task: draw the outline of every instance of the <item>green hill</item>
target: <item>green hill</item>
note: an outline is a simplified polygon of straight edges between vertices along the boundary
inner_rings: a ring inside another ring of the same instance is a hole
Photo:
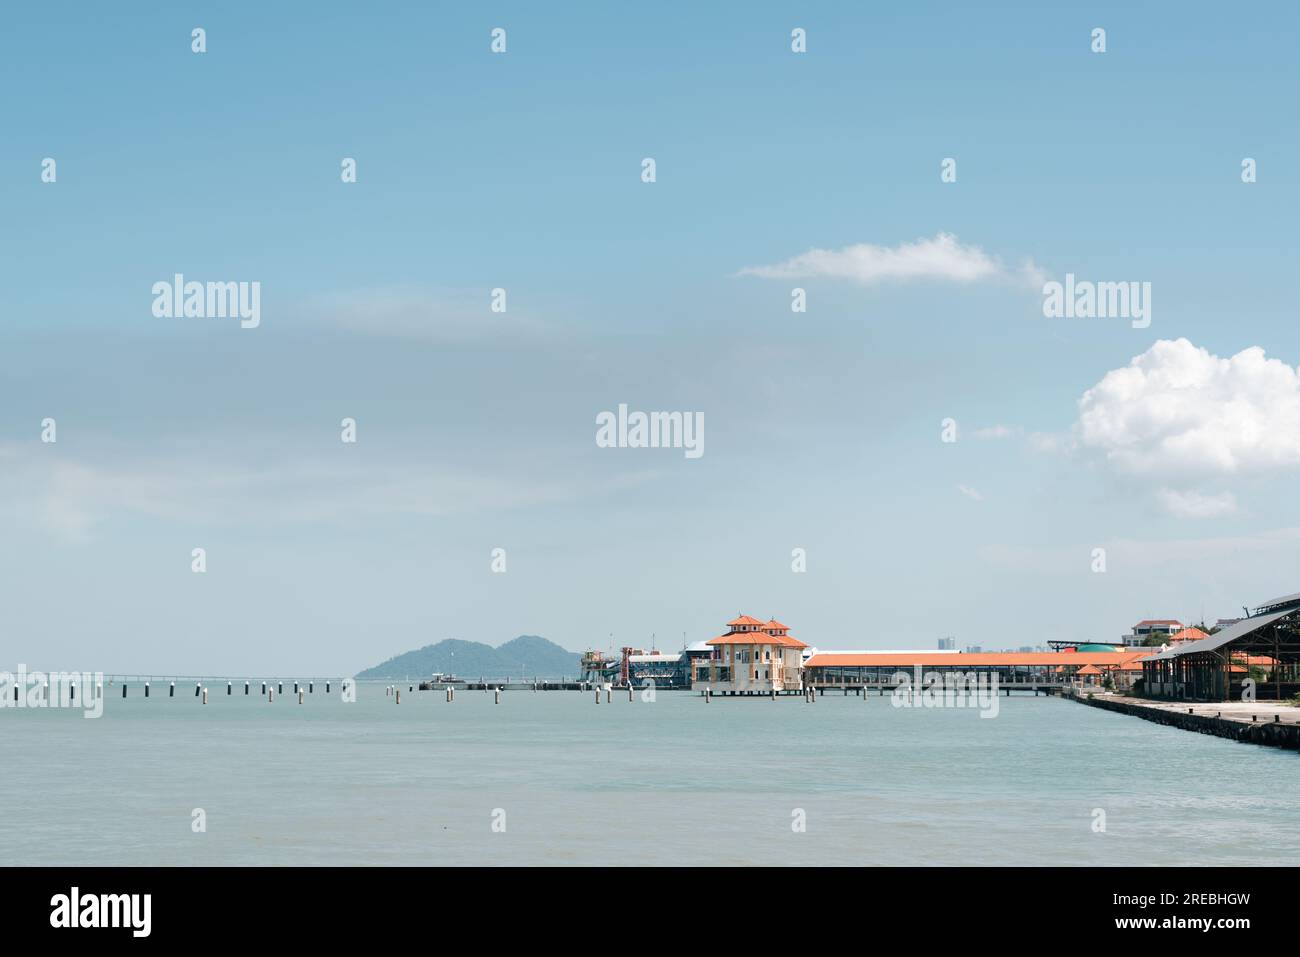
[[[423,678],[435,672],[450,673],[464,679],[525,677],[560,678],[576,678],[579,673],[581,656],[541,637],[524,635],[495,648],[484,643],[452,639],[446,639],[435,644],[401,654],[355,675],[360,679]]]

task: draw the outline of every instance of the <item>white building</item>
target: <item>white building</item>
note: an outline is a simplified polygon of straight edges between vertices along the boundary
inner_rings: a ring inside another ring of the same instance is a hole
[[[765,623],[745,614],[727,623],[729,632],[705,643],[712,649],[712,657],[692,660],[692,687],[716,693],[767,694],[773,691],[798,691],[802,686],[803,651],[808,645],[788,635],[789,628],[774,619]]]

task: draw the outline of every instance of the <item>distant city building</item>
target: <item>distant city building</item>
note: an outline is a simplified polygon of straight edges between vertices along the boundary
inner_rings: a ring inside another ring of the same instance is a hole
[[[1217,631],[1233,626],[1244,620],[1241,618],[1218,618],[1212,627],[1212,630]]]
[[[965,647],[965,653],[970,654],[977,654],[982,653],[982,647],[977,645],[973,645]]]
[[[1122,643],[1128,647],[1137,647],[1145,645],[1148,639],[1157,638],[1167,641],[1169,637],[1183,630],[1184,626],[1180,621],[1171,619],[1158,619],[1156,620],[1142,620],[1134,626],[1130,634],[1122,636]]]
[[[955,643],[955,637],[950,637],[938,639],[938,650],[945,651],[954,650],[956,646]]]

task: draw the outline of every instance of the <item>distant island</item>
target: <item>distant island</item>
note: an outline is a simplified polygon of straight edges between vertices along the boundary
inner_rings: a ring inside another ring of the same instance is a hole
[[[436,672],[452,674],[465,679],[518,677],[573,678],[579,675],[581,655],[567,650],[540,636],[522,635],[495,648],[484,643],[454,639],[449,639],[401,654],[355,675],[359,679],[417,678],[429,676]]]

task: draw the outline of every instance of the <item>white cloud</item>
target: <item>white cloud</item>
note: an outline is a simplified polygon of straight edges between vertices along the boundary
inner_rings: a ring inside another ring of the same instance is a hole
[[[961,282],[1018,279],[1041,287],[1044,274],[1030,261],[1026,260],[1018,270],[1008,270],[997,257],[988,255],[977,246],[962,245],[953,234],[940,233],[931,239],[924,238],[890,247],[861,243],[835,250],[813,249],[777,264],[743,267],[737,275],[777,279],[829,278],[850,280],[866,286],[888,281],[939,280]]]
[[[1082,396],[1075,430],[1081,447],[1098,452],[1120,473],[1182,477],[1194,482],[1210,476],[1220,477],[1249,472],[1290,470],[1300,466],[1300,376],[1294,368],[1278,360],[1266,358],[1262,347],[1250,347],[1227,359],[1216,356],[1184,339],[1158,341],[1123,368],[1112,370]]]
[[[983,501],[983,495],[975,489],[960,483],[957,487],[961,494],[974,501]]]
[[[1232,492],[1226,491],[1215,494],[1204,494],[1194,490],[1184,491],[1162,487],[1157,493],[1157,497],[1162,507],[1172,515],[1182,518],[1206,518],[1237,513],[1238,509],[1237,501]]]
[[[997,440],[1009,438],[1019,433],[1020,429],[1001,424],[975,430],[973,434],[975,438],[983,440]]]
[[[1029,446],[1033,451],[1045,454],[1054,454],[1070,452],[1074,451],[1078,441],[1074,435],[1046,432],[1034,432],[1029,434],[1028,439]]]

